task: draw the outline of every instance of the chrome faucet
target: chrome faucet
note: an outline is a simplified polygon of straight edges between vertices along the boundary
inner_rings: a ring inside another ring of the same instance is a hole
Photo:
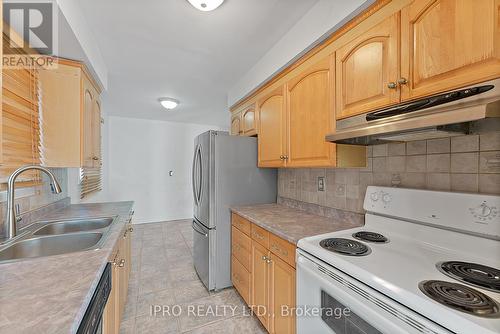
[[[27,165],[19,168],[11,174],[8,180],[7,195],[7,214],[6,221],[7,233],[8,239],[14,238],[17,233],[17,225],[18,219],[16,216],[16,212],[15,208],[14,203],[15,182],[17,177],[22,173],[28,170],[37,170],[41,171],[45,173],[50,177],[51,181],[51,188],[53,193],[58,194],[62,191],[60,186],[52,172],[48,169],[40,166],[34,165]]]

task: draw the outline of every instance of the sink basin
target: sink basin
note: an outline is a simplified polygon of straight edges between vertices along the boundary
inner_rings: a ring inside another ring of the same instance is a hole
[[[33,235],[56,235],[70,233],[90,231],[109,227],[113,221],[113,218],[108,217],[106,218],[82,219],[68,220],[50,223],[39,229]]]
[[[27,258],[55,255],[79,251],[85,250],[97,245],[103,236],[103,233],[97,232],[92,233],[84,233],[63,235],[40,237],[19,241],[6,248],[0,252],[0,261],[4,261]]]

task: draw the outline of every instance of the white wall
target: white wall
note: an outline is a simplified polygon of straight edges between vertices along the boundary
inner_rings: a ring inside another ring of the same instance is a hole
[[[84,60],[89,69],[94,73],[96,78],[106,90],[108,86],[108,75],[107,68],[90,26],[87,22],[79,5],[77,0],[56,0],[60,10],[59,15],[63,15],[66,20],[59,20],[58,23],[64,25],[61,29],[59,42],[60,52],[58,55],[72,59]],[[80,46],[85,55],[76,55],[74,50],[69,49],[68,46],[73,46],[75,42],[74,38]],[[68,30],[72,30],[71,34]],[[69,24],[69,27],[64,26]]]
[[[191,180],[192,159],[194,148],[194,139],[197,135],[210,129],[210,126],[159,121],[145,120],[110,116],[107,120],[107,135],[108,139],[107,158],[104,162],[107,166],[107,188],[104,194],[106,200],[112,201],[135,200],[135,223],[152,222],[191,218],[193,205],[192,199]],[[168,176],[170,169],[174,172],[173,177]]]
[[[292,62],[312,46],[316,44],[337,29],[363,9],[370,5],[375,0],[352,0],[348,1],[342,0],[320,0],[317,4],[308,11],[253,67],[232,87],[228,93],[228,105],[231,106],[250,93],[288,64]]]

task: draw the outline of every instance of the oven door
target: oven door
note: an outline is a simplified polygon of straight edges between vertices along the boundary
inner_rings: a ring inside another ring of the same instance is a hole
[[[328,265],[303,251],[299,250],[297,257],[297,334],[331,333],[340,334],[368,333],[372,334],[387,333],[419,333],[452,334],[450,332],[390,299],[360,282]]]

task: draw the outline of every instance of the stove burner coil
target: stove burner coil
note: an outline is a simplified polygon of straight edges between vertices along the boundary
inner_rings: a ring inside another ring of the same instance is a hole
[[[371,251],[368,246],[360,242],[353,240],[341,238],[331,238],[329,239],[325,239],[320,242],[320,246],[330,251],[352,256],[361,256],[368,255]]]
[[[366,231],[361,231],[359,232],[355,233],[351,236],[359,240],[370,242],[379,243],[387,243],[388,239],[383,235],[378,233]]]
[[[498,304],[488,296],[481,292],[462,284],[444,281],[431,280],[427,281],[424,281],[419,284],[419,288],[424,294],[437,302],[454,309],[462,312],[481,317],[492,318],[496,318],[500,317],[500,309]]]
[[[456,261],[448,261],[436,264],[439,271],[448,276],[461,282],[470,284],[477,287],[486,289],[495,292],[500,292],[500,270],[480,264]]]

